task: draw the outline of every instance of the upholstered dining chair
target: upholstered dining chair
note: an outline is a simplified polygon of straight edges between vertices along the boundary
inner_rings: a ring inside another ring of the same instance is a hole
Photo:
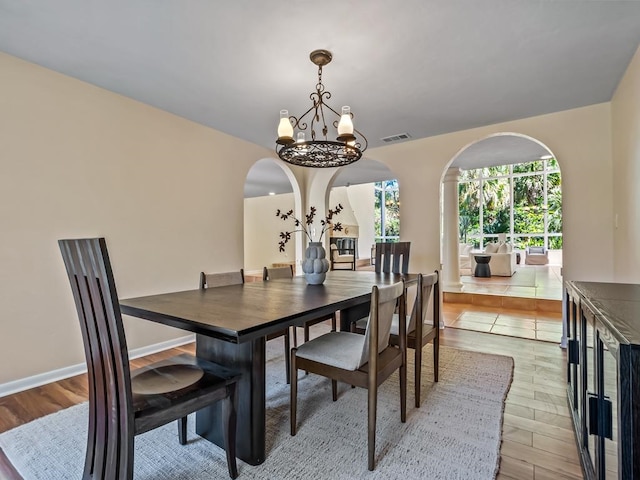
[[[406,317],[407,348],[414,349],[415,399],[415,407],[420,407],[422,352],[423,347],[429,343],[433,343],[433,360],[434,382],[438,382],[439,366],[440,307],[439,272],[435,272],[427,275],[419,274],[416,291],[416,295],[411,314]],[[394,312],[392,323],[390,340],[391,344],[400,345],[399,331],[400,315]],[[352,330],[357,333],[364,334],[366,330],[366,319],[360,319]],[[426,319],[430,302],[432,306],[432,318],[430,322]]]
[[[240,269],[239,271],[218,273],[208,274],[204,272],[200,272],[200,289],[213,288],[234,285],[244,284],[244,270]],[[290,361],[289,357],[290,345],[289,329],[288,328],[273,333],[266,336],[267,341],[282,337],[284,338],[284,344],[286,383],[288,384],[290,380]]]
[[[134,436],[178,419],[178,437],[181,444],[186,444],[187,415],[219,401],[223,401],[223,432],[229,475],[233,478],[237,478],[236,451],[236,384],[240,376],[229,369],[187,354],[183,354],[134,370],[130,369],[125,336],[115,283],[104,238],[60,240],[59,244],[71,286],[81,327],[88,372],[89,396],[89,423],[83,479],[133,479]]]
[[[380,243],[376,243],[375,260],[375,273],[408,273],[408,268],[411,242],[384,242]]]
[[[406,324],[401,321],[399,331],[400,345],[396,346],[389,343],[393,314],[397,301],[401,306],[401,314],[405,315],[404,300],[404,282],[382,287],[373,286],[371,296],[371,311],[364,336],[349,332],[330,332],[307,342],[297,348],[293,348],[291,354],[292,375],[291,380],[290,419],[291,435],[295,436],[297,432],[297,395],[298,369],[331,378],[333,402],[337,400],[337,381],[368,389],[368,470],[375,470],[375,442],[378,388],[394,371],[399,370],[401,423],[406,421],[406,373],[405,354]]]
[[[293,278],[293,267],[289,266],[285,267],[265,267],[263,269],[263,281],[279,279]],[[307,321],[302,327],[304,330],[304,340],[305,342],[309,341],[310,333],[310,327],[319,323],[331,320],[331,325],[332,331],[336,331],[336,315],[334,311],[332,314],[326,315]],[[294,347],[298,345],[297,340],[297,330],[294,326],[293,331],[293,335]]]

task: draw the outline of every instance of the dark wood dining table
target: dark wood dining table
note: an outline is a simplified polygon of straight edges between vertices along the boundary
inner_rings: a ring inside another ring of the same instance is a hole
[[[348,331],[352,322],[368,315],[372,287],[392,284],[404,280],[407,285],[417,282],[417,274],[382,274],[366,271],[333,271],[327,273],[326,281],[321,285],[308,285],[303,277],[170,293],[120,300],[122,313],[196,333],[196,356],[235,368],[243,374],[238,387],[238,411],[237,456],[248,464],[257,465],[265,461],[266,412],[265,357],[266,335],[294,325],[301,326],[308,320],[340,310],[340,329]],[[196,433],[219,445],[224,445],[220,425],[221,407],[217,405],[198,412],[196,418]]]

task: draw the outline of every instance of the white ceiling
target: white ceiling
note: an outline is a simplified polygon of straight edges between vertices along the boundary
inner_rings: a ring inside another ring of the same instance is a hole
[[[346,103],[353,108],[355,126],[367,136],[370,148],[382,145],[381,137],[407,132],[413,139],[609,101],[640,40],[640,1],[602,0],[404,0],[398,3],[387,0],[289,0],[236,0],[232,2],[149,0],[0,0],[0,50],[266,147],[274,147],[279,109],[286,108],[296,116],[310,107],[309,94],[316,84],[316,68],[307,58],[312,49],[323,48],[333,51],[333,62],[324,69],[323,79],[335,109]]]

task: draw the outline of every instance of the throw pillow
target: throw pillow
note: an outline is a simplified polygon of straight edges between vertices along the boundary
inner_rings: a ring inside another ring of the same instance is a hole
[[[506,253],[508,252],[508,248],[507,244],[503,243],[501,243],[498,248],[497,253]]]
[[[538,246],[532,246],[530,247],[529,248],[529,253],[532,254],[544,254],[544,247]]]
[[[498,244],[494,243],[488,243],[485,249],[485,253],[489,254],[490,253],[497,253],[498,249]]]

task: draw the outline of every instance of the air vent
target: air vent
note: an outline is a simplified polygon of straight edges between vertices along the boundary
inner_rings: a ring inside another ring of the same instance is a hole
[[[401,133],[399,134],[393,135],[386,137],[382,138],[381,140],[386,143],[396,142],[398,141],[410,139],[412,137],[407,133]]]

